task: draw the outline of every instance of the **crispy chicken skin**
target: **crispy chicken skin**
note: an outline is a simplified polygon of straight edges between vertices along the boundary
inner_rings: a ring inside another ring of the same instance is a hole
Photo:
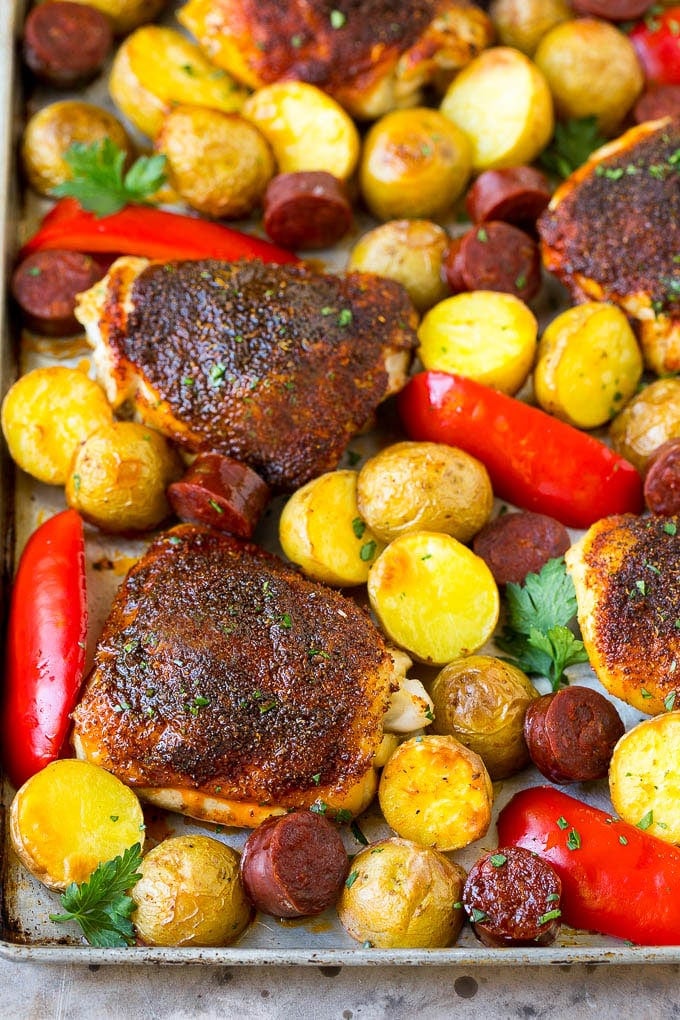
[[[645,713],[657,714],[677,703],[680,687],[680,517],[618,515],[596,522],[566,553],[565,559],[576,588],[579,623],[590,662],[601,683],[612,694]]]
[[[416,105],[421,101],[422,88],[436,80],[446,82],[494,39],[490,18],[479,8],[465,0],[344,0],[204,0],[191,0],[178,12],[179,21],[193,34],[210,59],[240,81],[255,89],[276,81],[299,80],[311,83],[327,92],[356,117],[368,119],[377,117],[393,108]]]
[[[336,467],[351,437],[371,423],[378,403],[404,385],[416,341],[417,314],[404,289],[392,281],[368,274],[326,275],[301,266],[266,265],[258,261],[224,262],[209,260],[159,264],[128,257],[117,260],[102,281],[80,296],[76,316],[86,328],[99,378],[114,408],[130,405],[139,419],[192,451],[213,450],[227,454],[253,467],[274,490],[291,491],[322,472]]]
[[[230,825],[255,826],[271,814],[320,802],[355,813],[364,809],[376,791],[376,772],[371,763],[383,737],[383,716],[397,685],[399,667],[367,613],[339,593],[304,579],[274,555],[205,527],[180,525],[157,538],[127,576],[119,590],[97,647],[94,666],[74,715],[74,743],[78,755],[107,768],[147,800],[178,811]]]
[[[548,208],[538,220],[544,265],[568,286],[575,300],[601,300],[619,304],[636,323],[647,367],[660,375],[680,371],[680,218],[680,118],[666,118],[636,126],[598,150],[557,189]]]

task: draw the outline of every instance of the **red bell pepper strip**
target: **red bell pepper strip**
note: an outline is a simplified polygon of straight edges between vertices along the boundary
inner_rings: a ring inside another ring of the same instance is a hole
[[[1,751],[4,770],[16,788],[60,755],[69,727],[69,718],[81,684],[86,653],[87,619],[84,537],[82,520],[75,510],[69,509],[49,518],[30,536],[20,558],[11,595],[6,650],[3,701],[0,717]]]
[[[429,371],[414,376],[398,396],[398,409],[406,433],[413,439],[448,443],[473,455],[486,466],[496,495],[519,507],[552,516],[569,527],[586,528],[603,517],[624,512],[640,513],[643,507],[642,480],[636,468],[597,439],[557,419],[543,411],[467,378],[448,373]]]
[[[553,866],[562,880],[561,919],[570,926],[626,939],[641,945],[680,945],[680,849],[549,786],[540,786],[519,791],[500,812],[498,822],[499,846],[519,846],[534,852]]]
[[[660,10],[655,7],[629,31],[629,37],[634,47],[648,82],[655,84],[680,84],[680,9],[679,5]]]
[[[103,252],[141,256],[162,261],[212,258],[233,261],[242,258],[259,258],[266,262],[279,264],[299,261],[295,254],[271,243],[217,223],[148,206],[128,205],[118,212],[100,218],[84,210],[74,198],[64,198],[59,201],[45,217],[37,231],[22,248],[18,258],[22,259],[34,252],[46,249],[62,249],[93,253]]]

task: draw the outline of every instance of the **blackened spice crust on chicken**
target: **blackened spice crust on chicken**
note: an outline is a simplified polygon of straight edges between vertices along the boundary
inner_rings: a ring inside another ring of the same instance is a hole
[[[336,467],[351,437],[371,423],[379,402],[404,384],[416,338],[417,315],[404,289],[392,281],[368,274],[333,275],[317,273],[305,267],[266,265],[258,261],[222,262],[210,260],[160,264],[120,258],[101,282],[80,297],[77,315],[88,330],[100,376],[115,407],[129,402],[144,421],[192,450],[218,450],[250,465],[274,489],[289,492],[319,473]]]
[[[278,558],[254,546],[201,526],[180,525],[156,539],[123,581],[97,647],[94,667],[74,714],[76,742],[81,755],[100,764],[134,787],[189,789],[210,797],[282,807],[309,806],[317,800],[336,801],[373,770],[371,761],[383,737],[382,720],[394,688],[394,663],[369,615],[339,593],[304,578]]]

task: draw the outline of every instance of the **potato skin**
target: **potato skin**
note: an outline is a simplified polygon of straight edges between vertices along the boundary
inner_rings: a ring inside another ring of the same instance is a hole
[[[539,693],[525,674],[516,667],[492,656],[473,655],[449,663],[438,673],[430,688],[430,695],[434,704],[434,722],[431,729],[434,733],[451,735],[482,758],[492,780],[496,781],[511,776],[529,764],[529,755],[523,731],[525,714],[530,703],[539,697]]]
[[[75,0],[75,2],[86,4],[97,8],[110,18],[114,31],[118,34],[123,34],[144,23],[152,21],[162,10],[168,0]]]
[[[339,918],[350,935],[358,941],[379,948],[435,948],[450,946],[460,934],[464,918],[461,901],[465,875],[464,870],[437,851],[398,837],[382,840],[363,849],[353,859],[348,877],[337,907]]]
[[[407,532],[419,530],[442,531],[465,543],[472,538],[489,519],[493,506],[493,492],[487,470],[480,461],[458,448],[432,442],[404,441],[390,445],[368,460],[360,469],[357,482],[357,501],[360,514],[379,538],[387,542]]]
[[[364,234],[354,246],[350,254],[347,267],[348,271],[371,272],[394,280],[404,286],[418,311],[422,313],[447,296],[448,290],[441,271],[443,259],[448,247],[448,235],[444,229],[432,221],[421,219],[402,219],[385,222]]]
[[[74,142],[88,144],[108,138],[125,153],[130,161],[133,155],[132,145],[123,125],[113,114],[102,108],[89,103],[75,100],[62,100],[44,107],[30,118],[25,128],[21,145],[22,163],[30,185],[40,194],[49,195],[55,187],[72,177],[72,171],[63,158],[64,154]]]
[[[654,451],[666,441],[680,436],[680,378],[665,378],[652,382],[630,401],[610,424],[609,431],[612,447],[641,471],[644,471]]]
[[[529,56],[533,55],[542,37],[557,24],[572,17],[572,10],[564,0],[493,0],[489,8],[489,13],[498,36],[498,41],[503,45],[513,47]]]
[[[167,485],[181,476],[182,466],[179,456],[162,435],[139,423],[116,421],[95,431],[85,441],[75,455],[66,484],[65,494],[68,505],[79,511],[86,520],[107,532],[125,533],[149,530],[162,522],[171,513],[165,494]]]
[[[146,944],[161,946],[223,946],[231,943],[240,936],[251,921],[253,910],[246,897],[239,872],[240,854],[231,847],[208,836],[188,835],[167,838],[146,854],[140,869],[142,876],[130,892],[137,907],[132,916],[138,935]]]

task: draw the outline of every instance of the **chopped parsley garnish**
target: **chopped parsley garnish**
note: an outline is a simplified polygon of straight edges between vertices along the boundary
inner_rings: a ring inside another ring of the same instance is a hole
[[[59,923],[74,921],[79,924],[88,943],[100,947],[119,947],[132,945],[135,940],[133,924],[130,919],[136,905],[127,892],[141,877],[139,869],[142,860],[141,845],[137,843],[113,859],[99,864],[87,882],[81,884],[71,883],[59,899],[65,912],[61,914],[50,914],[50,919]]]
[[[576,829],[571,828],[568,834],[566,844],[568,849],[572,850],[581,849],[581,839],[580,835]]]
[[[596,117],[590,116],[583,118],[575,118],[557,123],[552,141],[541,155],[540,162],[544,169],[561,178],[566,178],[586,161],[592,152],[604,144],[606,140],[599,130]]]
[[[64,154],[64,159],[71,170],[73,176],[55,187],[52,193],[57,197],[74,197],[84,210],[103,216],[115,213],[130,203],[144,203],[166,182],[166,159],[165,155],[141,156],[125,172],[126,153],[108,137],[89,143],[73,142]]]

